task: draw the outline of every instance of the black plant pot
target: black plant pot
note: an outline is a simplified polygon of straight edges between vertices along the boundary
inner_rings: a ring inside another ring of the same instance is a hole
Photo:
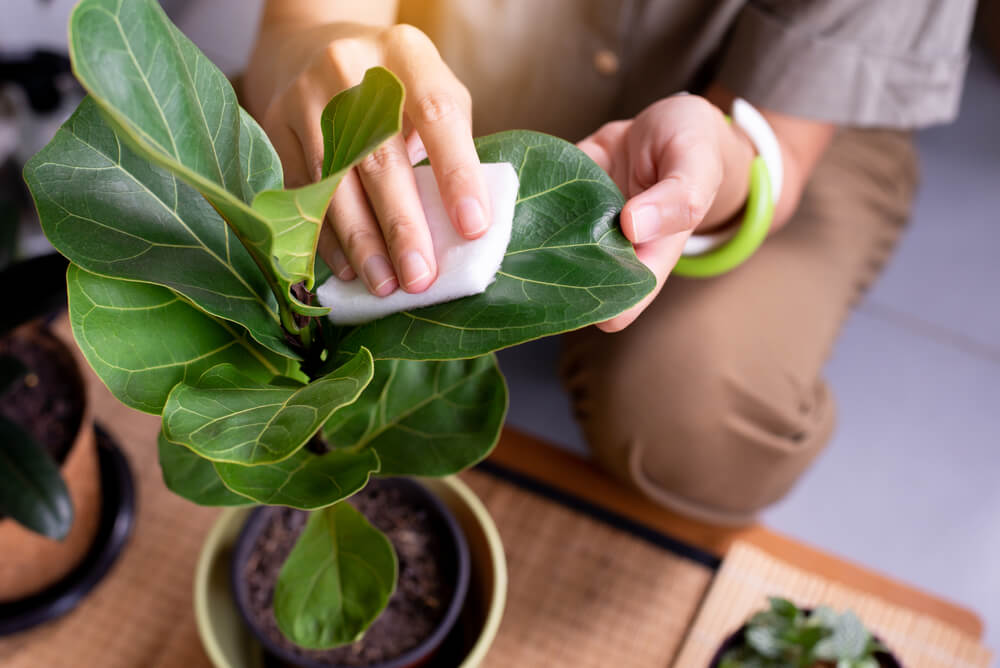
[[[440,571],[453,577],[451,590],[453,594],[440,621],[432,633],[416,646],[391,660],[368,664],[365,668],[415,668],[429,662],[455,628],[468,592],[471,566],[468,545],[461,529],[451,512],[440,499],[415,480],[404,478],[383,478],[371,482],[384,486],[390,486],[397,490],[403,503],[425,511],[432,529],[441,540]],[[236,604],[244,621],[266,651],[266,666],[277,666],[303,668],[341,668],[327,663],[313,660],[299,655],[276,643],[255,623],[250,612],[249,589],[242,575],[258,541],[269,520],[267,513],[271,508],[263,507],[252,512],[238,538],[234,549],[231,568],[231,584]]]
[[[724,655],[729,651],[741,647],[745,645],[745,632],[747,628],[745,625],[733,633],[725,640],[711,660],[708,668],[717,668],[721,662]],[[877,652],[874,657],[879,661],[881,668],[902,668],[901,664],[893,654],[884,652]]]

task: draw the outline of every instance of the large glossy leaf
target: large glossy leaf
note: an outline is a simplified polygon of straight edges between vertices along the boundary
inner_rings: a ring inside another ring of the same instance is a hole
[[[385,607],[395,588],[398,567],[395,553],[390,541],[348,503],[339,503],[327,509],[313,513],[278,577],[274,595],[274,610],[278,626],[287,637],[301,647],[323,649],[349,643],[358,639]]]
[[[165,169],[152,164],[121,140],[100,113],[96,103],[89,96],[56,134],[53,140],[26,165],[25,177],[34,196],[45,233],[53,246],[76,264],[95,274],[163,285],[179,293],[206,312],[242,324],[255,339],[275,352],[295,357],[285,340],[275,300],[266,280],[252,258],[212,206],[198,192]],[[245,151],[249,172],[266,184],[275,174],[274,166],[266,164],[271,145],[248,130]]]
[[[231,364],[221,364],[211,368],[198,377],[178,384],[170,392],[163,410],[163,433],[168,441],[188,447],[197,454],[210,460],[248,465],[275,463],[289,457],[306,444],[335,411],[356,400],[372,378],[373,362],[369,352],[362,348],[356,356],[334,371],[307,384],[265,384],[245,375]]]
[[[304,447],[290,457],[277,463],[252,466],[218,462],[213,465],[223,483],[234,492],[263,504],[288,506],[308,510],[325,507],[347,498],[364,487],[372,474],[379,471],[380,465],[377,454],[371,449],[355,452],[337,450],[318,456]]]
[[[73,509],[72,502],[65,484],[61,478],[58,466],[34,439],[24,429],[7,419],[0,417],[0,513],[10,517],[30,530],[54,539],[62,540],[68,533],[73,521]]]
[[[211,461],[203,458],[184,446],[173,444],[166,440],[161,431],[158,438],[158,453],[161,470],[165,485],[176,494],[197,504],[207,506],[238,506],[254,504],[253,500],[235,493],[228,489],[219,477]]]
[[[258,346],[237,325],[210,317],[169,290],[159,286],[98,276],[71,264],[67,274],[70,319],[75,339],[93,369],[119,400],[139,410],[159,415],[171,388],[188,378],[196,378],[213,366],[224,363],[234,364],[243,374],[266,383],[275,376],[295,373],[295,363]]]
[[[358,400],[335,414],[324,427],[324,434],[332,447],[356,450],[371,448],[379,454],[382,475],[444,476],[458,472],[474,464],[486,456],[497,442],[507,408],[507,387],[492,354],[478,358],[438,362],[425,362],[394,360],[377,362],[375,377]]]
[[[298,190],[265,190],[250,197],[252,191],[240,160],[240,115],[235,93],[222,73],[171,23],[155,0],[83,0],[74,11],[70,24],[70,53],[76,75],[116,125],[123,129],[144,156],[172,171],[202,193],[230,224],[279,292],[279,298],[301,314],[317,315],[326,311],[302,304],[291,293],[291,285],[300,282],[313,287],[313,259],[322,220],[334,189],[347,168],[401,129],[402,86],[392,74],[380,67],[369,71],[359,88],[338,95],[330,104],[345,109],[332,113],[346,121],[341,129],[351,139],[342,169]],[[294,329],[294,320],[283,310],[285,328]]]
[[[641,300],[656,285],[654,276],[636,257],[632,246],[618,229],[618,215],[624,201],[618,189],[603,170],[575,146],[553,137],[528,131],[510,131],[477,140],[480,158],[485,162],[509,162],[517,168],[520,184],[511,241],[496,280],[482,294],[416,310],[395,314],[348,331],[340,347],[347,352],[368,346],[376,359],[448,359],[473,357],[540,337],[560,333],[609,319]]]

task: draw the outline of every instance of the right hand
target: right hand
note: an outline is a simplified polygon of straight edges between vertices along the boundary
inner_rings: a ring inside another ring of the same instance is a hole
[[[479,238],[489,226],[489,195],[478,167],[479,162],[472,138],[470,94],[442,60],[430,38],[413,26],[399,25],[384,28],[357,24],[335,23],[315,27],[263,28],[245,78],[248,106],[272,141],[281,159],[287,187],[298,187],[321,178],[323,148],[320,121],[322,110],[333,95],[360,82],[367,68],[381,65],[392,71],[406,87],[403,133],[390,139],[347,174],[335,192],[319,242],[319,254],[339,278],[349,281],[360,275],[371,293],[383,297],[401,287],[408,292],[421,292],[431,285],[438,274],[430,234],[417,192],[411,164],[429,156],[446,210],[459,233],[469,239]]]

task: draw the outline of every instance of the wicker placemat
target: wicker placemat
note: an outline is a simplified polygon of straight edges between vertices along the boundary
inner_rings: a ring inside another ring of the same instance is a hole
[[[755,611],[764,607],[768,596],[780,595],[809,608],[823,603],[838,609],[852,609],[893,650],[907,668],[985,668],[991,665],[991,653],[975,640],[940,622],[885,602],[873,596],[850,589],[790,566],[747,544],[737,543],[732,547],[716,577],[674,668],[705,668],[721,643]]]
[[[498,527],[506,549],[510,581],[506,613],[493,648],[483,668],[608,668],[666,668],[678,649],[714,574],[711,568],[542,495],[525,491],[490,474],[474,471],[463,476],[488,507]]]

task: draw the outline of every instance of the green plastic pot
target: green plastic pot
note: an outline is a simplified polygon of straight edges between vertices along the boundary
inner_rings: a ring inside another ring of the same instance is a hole
[[[422,483],[442,500],[455,516],[468,541],[471,560],[471,578],[467,603],[458,623],[463,626],[468,648],[458,668],[477,668],[488,652],[497,634],[505,606],[508,581],[505,556],[500,536],[487,510],[469,487],[455,477],[437,479],[420,479]],[[200,637],[207,654],[216,668],[263,668],[263,656],[258,643],[243,622],[232,595],[230,584],[230,564],[233,546],[252,508],[231,508],[222,512],[206,538],[197,565],[194,584],[194,599],[196,620]]]

